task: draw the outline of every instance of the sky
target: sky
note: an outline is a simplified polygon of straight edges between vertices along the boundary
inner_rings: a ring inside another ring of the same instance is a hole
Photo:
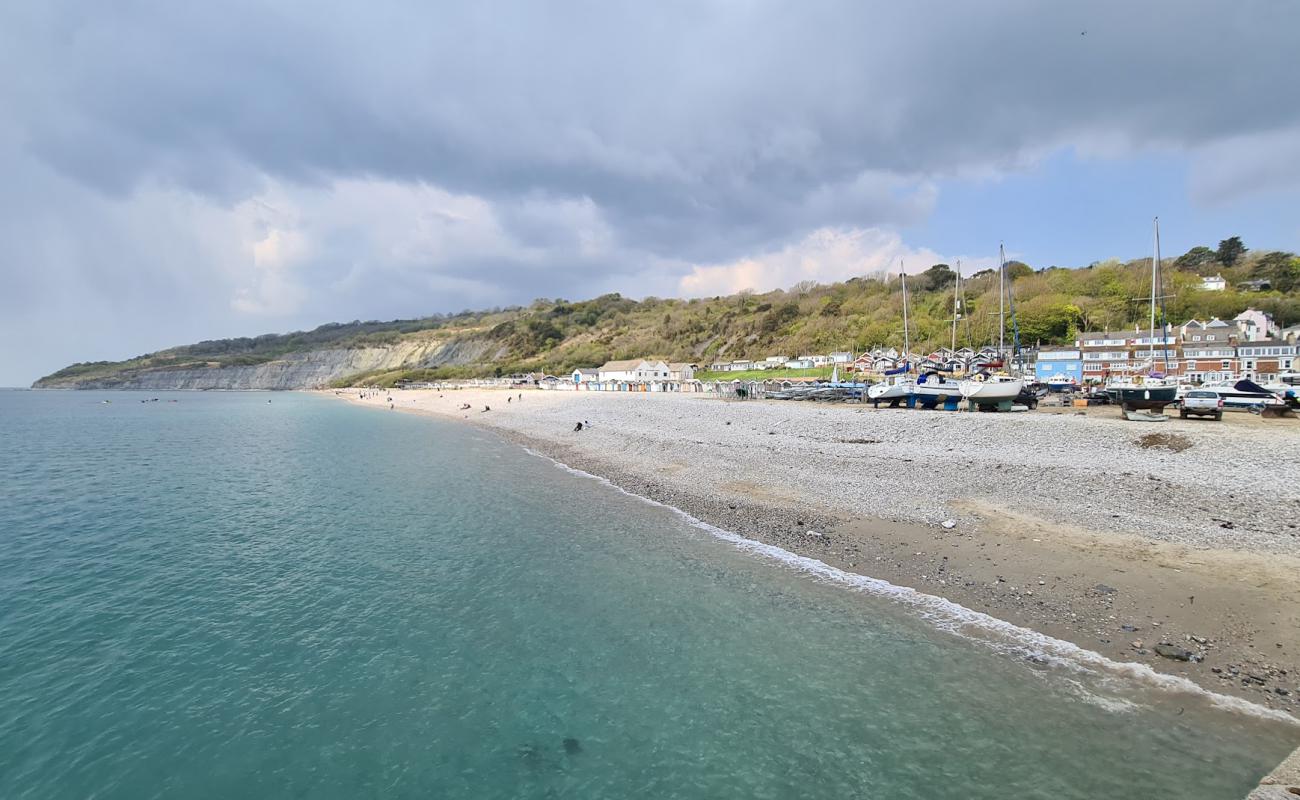
[[[995,263],[1000,241],[1012,256],[1038,267],[1147,256],[1157,214],[1167,256],[1238,234],[1251,249],[1300,250],[1300,3],[1289,0],[874,2],[703,0],[426,3],[408,2],[44,2],[0,4],[0,385],[22,385],[75,361],[118,359],[204,339],[306,329],[325,322],[396,318],[618,292],[628,296],[690,297],[775,288],[942,262],[978,269]]]

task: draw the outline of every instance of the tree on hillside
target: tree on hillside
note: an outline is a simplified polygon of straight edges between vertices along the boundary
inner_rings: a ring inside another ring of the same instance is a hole
[[[1175,269],[1193,272],[1200,275],[1208,275],[1213,273],[1220,267],[1215,251],[1203,246],[1192,247],[1187,253],[1175,259],[1174,265]]]
[[[1224,265],[1229,267],[1233,266],[1240,257],[1247,252],[1247,248],[1243,244],[1240,237],[1234,236],[1227,239],[1220,241],[1216,255],[1217,260]]]
[[[1022,342],[1029,343],[1040,342],[1054,344],[1065,343],[1076,334],[1083,315],[1082,308],[1064,300],[1045,295],[1032,298],[1018,307],[1017,316]]]
[[[956,275],[947,264],[940,263],[932,266],[917,276],[918,291],[922,290],[935,291],[952,285],[955,281]]]
[[[1254,265],[1252,272],[1252,277],[1269,281],[1272,289],[1281,292],[1289,292],[1300,286],[1300,258],[1291,253],[1277,252],[1272,252],[1261,255]]]
[[[1028,265],[1022,262],[1013,260],[1007,262],[1006,266],[1007,280],[1015,280],[1033,274],[1034,270]]]

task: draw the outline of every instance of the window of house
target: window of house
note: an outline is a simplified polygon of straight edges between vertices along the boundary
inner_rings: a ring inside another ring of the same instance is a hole
[[[1221,363],[1221,369],[1226,370],[1231,369],[1231,362],[1228,360],[1222,360]]]
[[[1193,341],[1194,341],[1198,342],[1202,340],[1202,337],[1200,335],[1197,335],[1193,336]]]

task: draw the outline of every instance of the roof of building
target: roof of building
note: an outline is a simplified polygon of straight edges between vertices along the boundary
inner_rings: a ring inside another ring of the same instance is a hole
[[[574,370],[574,374],[575,373],[587,375],[588,374],[593,375],[598,374],[599,370],[598,368],[578,368]]]
[[[607,362],[598,369],[602,372],[611,371],[626,371],[635,369],[647,360],[645,359],[632,359],[626,360],[611,361]]]
[[[687,368],[694,368],[695,365],[687,362],[670,362],[668,365],[669,369],[673,371],[681,371]]]

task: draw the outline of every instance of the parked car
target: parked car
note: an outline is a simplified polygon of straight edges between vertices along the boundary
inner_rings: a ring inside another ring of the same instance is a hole
[[[1036,409],[1039,402],[1048,392],[1046,385],[1035,382],[1033,383],[1026,383],[1014,400],[1014,404],[1025,405],[1031,410]]]
[[[1211,416],[1216,420],[1222,420],[1223,416],[1224,401],[1217,391],[1205,389],[1192,389],[1187,392],[1182,400],[1180,410],[1180,417],[1186,420],[1190,416]]]

